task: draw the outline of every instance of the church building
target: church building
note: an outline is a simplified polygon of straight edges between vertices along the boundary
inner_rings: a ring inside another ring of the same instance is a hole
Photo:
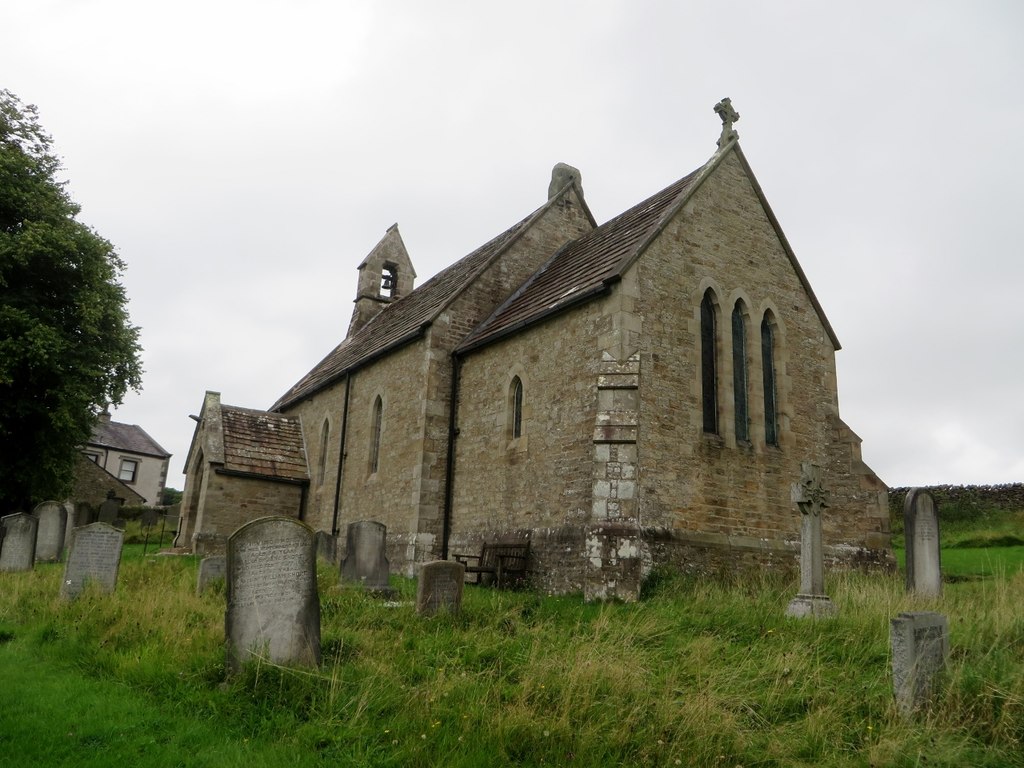
[[[820,465],[830,498],[823,520],[827,559],[844,566],[892,567],[886,487],[861,459],[860,440],[839,416],[835,360],[838,340],[739,146],[731,105],[725,99],[716,108],[724,123],[716,152],[703,166],[600,226],[585,202],[579,171],[562,164],[555,166],[545,203],[417,288],[413,263],[394,225],[361,263],[355,304],[346,338],[264,412],[220,404],[218,393],[207,393],[187,462],[179,544],[214,552],[237,526],[257,516],[287,513],[336,536],[357,520],[385,523],[391,568],[412,575],[418,563],[478,551],[483,542],[529,539],[532,578],[544,590],[632,599],[643,577],[658,564],[698,573],[750,567],[796,567],[801,517],[789,494],[805,461]]]

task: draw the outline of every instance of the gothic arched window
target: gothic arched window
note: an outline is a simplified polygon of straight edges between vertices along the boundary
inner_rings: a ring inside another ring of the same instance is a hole
[[[700,306],[701,342],[701,366],[703,429],[704,433],[718,434],[718,419],[717,336],[716,308],[713,291],[709,288],[705,293]]]
[[[318,470],[316,479],[317,485],[323,485],[325,477],[329,439],[329,420],[325,418],[321,428],[320,450]]]
[[[733,385],[735,424],[735,434],[737,441],[749,442],[748,380],[745,312],[742,301],[737,301],[732,312],[732,339]]]
[[[382,427],[382,400],[380,396],[377,396],[374,403],[372,415],[370,460],[370,472],[375,473],[378,471],[380,454]]]
[[[766,312],[761,324],[761,347],[763,378],[764,408],[765,422],[765,444],[779,446],[778,425],[776,373],[775,364],[775,332],[774,321],[770,312]]]
[[[523,387],[521,379],[516,375],[510,384],[509,413],[510,436],[513,440],[522,436]]]

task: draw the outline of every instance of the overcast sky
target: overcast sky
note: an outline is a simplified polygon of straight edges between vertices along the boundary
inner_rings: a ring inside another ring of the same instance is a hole
[[[1018,0],[821,2],[689,0],[685,2],[519,0],[511,3],[354,0],[176,0],[37,0],[5,3],[0,11],[0,84],[39,108],[42,124],[53,137],[82,220],[114,243],[128,267],[123,277],[144,348],[144,390],[114,411],[114,420],[139,424],[173,455],[168,485],[182,488],[182,466],[205,389],[218,390],[227,404],[266,409],[343,338],[352,309],[357,264],[397,221],[421,282],[542,205],[555,162],[578,166],[590,208],[601,223],[698,167],[713,154],[721,126],[712,105],[729,95],[738,112],[741,145],[844,348],[837,354],[841,416],[864,439],[863,457],[889,485],[1024,482],[1024,352],[1024,266],[1020,230],[1024,207],[1024,4]]]

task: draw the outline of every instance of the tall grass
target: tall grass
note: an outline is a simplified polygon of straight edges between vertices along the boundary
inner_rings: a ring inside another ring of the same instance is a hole
[[[337,586],[335,571],[320,569],[323,663],[318,670],[296,670],[256,663],[228,682],[224,676],[223,593],[194,594],[195,564],[191,558],[147,557],[129,546],[117,591],[112,597],[90,592],[71,604],[57,599],[60,565],[0,577],[0,632],[60,673],[113,682],[194,722],[216,723],[215,737],[234,744],[274,744],[295,765],[704,765],[733,766],[904,765],[1024,766],[1024,621],[1019,610],[1024,574],[1002,574],[984,581],[948,585],[941,599],[919,604],[905,594],[898,577],[840,574],[829,577],[828,590],[839,609],[838,619],[817,622],[788,619],[783,612],[797,585],[769,575],[733,583],[659,574],[638,604],[585,605],[578,597],[545,597],[467,588],[463,613],[422,619],[412,610],[414,583],[396,579],[397,605]],[[902,610],[938,609],[949,616],[954,650],[941,692],[930,711],[912,722],[899,717],[892,702],[888,621]]]

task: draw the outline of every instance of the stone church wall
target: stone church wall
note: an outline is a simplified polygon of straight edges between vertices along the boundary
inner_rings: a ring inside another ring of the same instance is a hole
[[[192,535],[195,555],[225,554],[228,535],[242,525],[260,517],[280,515],[294,517],[299,517],[302,497],[301,486],[257,478],[220,474],[207,467],[200,504],[202,509],[201,517],[192,529],[201,531]]]
[[[798,541],[800,518],[790,501],[790,485],[800,476],[800,461],[812,461],[827,468],[826,481],[835,501],[824,524],[826,542],[861,547],[882,545],[882,521],[873,476],[859,460],[859,440],[854,453],[847,435],[839,435],[834,351],[828,336],[737,158],[729,156],[688,203],[685,215],[673,221],[635,266],[640,296],[639,313],[643,319],[643,353],[641,357],[641,424],[658,426],[641,430],[639,448],[644,468],[673,467],[675,471],[649,471],[642,476],[643,525],[663,530],[669,539],[693,540],[691,533],[734,538],[744,541]],[[717,297],[719,435],[703,432],[700,355],[700,303],[708,287]],[[738,299],[745,305],[750,425],[749,441],[737,440],[734,423],[731,313]],[[767,309],[777,321],[776,359],[779,423],[779,446],[765,444],[760,337],[760,323]]]

